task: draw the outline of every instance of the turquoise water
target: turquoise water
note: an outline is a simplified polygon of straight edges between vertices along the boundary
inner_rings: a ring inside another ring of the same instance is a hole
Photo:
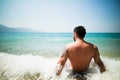
[[[32,54],[46,56],[52,56],[50,57],[58,56],[64,47],[71,42],[73,42],[73,34],[71,33],[1,33],[0,36],[0,52],[5,52],[11,54]],[[114,57],[120,58],[120,33],[87,33],[85,40],[94,44],[97,46],[98,46],[100,53],[105,56]]]
[[[57,77],[55,75],[55,66],[61,53],[66,45],[72,42],[73,42],[73,34],[71,33],[0,33],[0,80],[70,80],[68,79],[67,78],[68,73],[69,75],[70,64],[68,59],[67,61],[62,72],[61,76]],[[106,72],[102,74],[99,72],[99,68],[95,65],[94,61],[91,61],[90,68],[92,72],[89,73],[85,76],[89,79],[87,80],[120,80],[120,37],[120,33],[87,33],[85,40],[94,44],[97,46],[98,46],[101,56],[101,58],[105,65],[107,70]]]

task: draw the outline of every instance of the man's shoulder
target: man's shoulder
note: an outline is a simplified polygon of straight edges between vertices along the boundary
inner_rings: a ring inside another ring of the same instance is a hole
[[[74,47],[75,43],[76,42],[71,42],[73,43],[70,43],[66,45],[66,49],[69,49]]]
[[[90,43],[89,45],[92,49],[94,51],[98,50],[97,46],[94,44]]]
[[[96,45],[89,42],[86,42],[89,46],[95,49],[98,47]]]

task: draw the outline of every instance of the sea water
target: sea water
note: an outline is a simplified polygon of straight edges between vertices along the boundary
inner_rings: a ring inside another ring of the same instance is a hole
[[[70,80],[68,79],[67,78],[67,74],[68,76],[70,65],[69,60],[67,60],[67,61],[62,72],[60,76],[56,76],[55,73],[55,67],[60,55],[62,52],[65,46],[70,43],[73,42],[73,34],[71,33],[0,33],[0,80]],[[120,33],[87,33],[85,40],[94,44],[99,48],[99,51],[102,59],[106,67],[107,71],[101,74],[98,67],[94,62],[92,59],[89,69],[91,71],[85,76],[89,79],[87,80],[120,80]]]

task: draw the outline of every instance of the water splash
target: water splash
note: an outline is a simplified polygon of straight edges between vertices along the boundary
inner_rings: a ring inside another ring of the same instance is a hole
[[[67,77],[69,70],[69,60],[66,64],[62,72],[61,76],[59,76],[59,77],[55,75],[55,66],[58,59],[59,58],[45,58],[41,56],[27,55],[16,55],[5,53],[0,52],[0,80],[66,80],[67,78]],[[105,58],[102,57],[103,61],[104,62],[107,69],[108,70],[104,73],[102,75],[99,71],[98,67],[95,66],[93,62],[90,64],[90,68],[91,72],[86,75],[88,79],[89,80],[120,80],[120,71],[119,73],[120,69],[120,60],[117,60]]]

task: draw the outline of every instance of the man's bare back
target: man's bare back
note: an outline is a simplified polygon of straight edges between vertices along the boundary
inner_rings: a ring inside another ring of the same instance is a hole
[[[70,43],[70,44],[66,46],[65,50],[62,54],[57,64],[58,64],[56,72],[56,75],[59,75],[61,72],[64,66],[64,63],[65,65],[67,59],[69,59],[71,64],[72,70],[76,72],[82,72],[87,71],[92,58],[94,59],[95,63],[99,66],[100,70],[101,73],[105,71],[106,71],[105,67],[101,59],[100,60],[100,55],[97,47],[94,45],[85,41],[84,41],[83,37],[84,38],[86,32],[85,31],[84,27],[78,27],[77,27],[74,32],[74,41],[76,42]],[[84,33],[80,33],[80,31],[82,32]],[[76,29],[78,28],[78,30]],[[84,28],[84,32],[83,30]]]
[[[86,71],[88,68],[91,60],[94,55],[94,53],[95,47],[93,45],[82,40],[79,40],[67,46],[68,53],[69,57],[68,57],[72,66],[72,69],[75,71]]]

